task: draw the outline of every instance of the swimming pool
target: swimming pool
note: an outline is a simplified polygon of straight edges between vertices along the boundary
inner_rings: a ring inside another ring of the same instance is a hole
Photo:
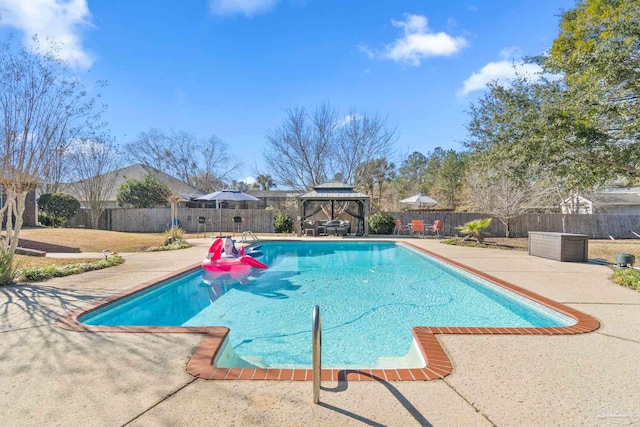
[[[410,331],[415,326],[507,328],[560,328],[575,324],[575,320],[515,293],[439,261],[407,246],[390,242],[333,242],[268,242],[263,245],[263,261],[270,268],[257,277],[250,277],[242,284],[222,281],[208,282],[202,271],[196,271],[170,282],[164,282],[82,316],[79,320],[88,325],[115,326],[227,326],[230,330],[225,351],[232,366],[294,368],[311,366],[310,332],[310,317],[313,304],[321,307],[323,319],[323,366],[336,368],[401,366],[405,367],[424,366]]]

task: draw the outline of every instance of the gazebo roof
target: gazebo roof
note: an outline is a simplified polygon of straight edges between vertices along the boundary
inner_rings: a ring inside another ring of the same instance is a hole
[[[314,187],[313,191],[298,196],[298,199],[305,200],[365,200],[371,198],[368,195],[355,191],[353,187],[341,182],[327,182],[322,184],[321,184]]]

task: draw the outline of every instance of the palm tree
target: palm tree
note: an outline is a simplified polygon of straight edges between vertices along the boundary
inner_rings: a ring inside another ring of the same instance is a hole
[[[253,189],[258,190],[267,191],[274,187],[275,183],[273,179],[270,175],[261,174],[256,177],[256,181],[253,185]]]
[[[461,226],[456,227],[462,234],[469,235],[475,239],[479,243],[481,243],[484,237],[481,231],[489,226],[491,222],[491,218],[485,218],[483,219],[478,219],[470,221]]]

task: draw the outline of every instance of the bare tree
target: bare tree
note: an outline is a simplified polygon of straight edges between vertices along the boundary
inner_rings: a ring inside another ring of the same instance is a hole
[[[304,107],[298,107],[288,110],[285,122],[278,128],[268,131],[266,136],[268,149],[264,152],[265,162],[274,175],[277,182],[285,187],[297,190],[304,190],[325,181],[329,175],[330,165],[332,154],[332,146],[338,126],[338,117],[327,104],[321,104],[309,115]]]
[[[231,189],[240,191],[245,192],[251,190],[251,185],[243,181],[232,180],[231,185]]]
[[[507,167],[503,165],[488,171],[471,171],[466,176],[466,190],[464,194],[467,206],[476,211],[492,215],[505,225],[506,230],[505,237],[510,237],[510,227],[511,221],[521,215],[547,208],[555,197],[555,190],[549,182],[528,180],[521,181],[509,175]]]
[[[97,139],[84,139],[75,141],[68,151],[67,155],[75,182],[69,185],[67,191],[79,200],[90,215],[93,229],[97,229],[102,212],[106,209],[109,198],[114,192],[118,175],[114,171],[120,166],[120,160],[118,150],[113,141],[107,138]]]
[[[358,184],[358,187],[365,189],[373,198],[375,194],[375,186],[378,185],[378,191],[377,204],[378,208],[382,209],[382,204],[383,188],[384,184],[391,181],[395,176],[395,164],[387,162],[387,160],[383,158],[368,161],[360,164],[356,171],[356,175],[355,179]]]
[[[361,164],[370,162],[382,158],[388,158],[396,138],[396,130],[386,128],[386,119],[377,115],[359,114],[352,110],[345,120],[338,133],[338,139],[337,148],[334,159],[335,165],[335,171],[341,173],[345,182],[354,185],[358,185],[356,181],[358,168]]]
[[[43,182],[41,182],[43,193],[54,193],[59,192],[64,178],[68,177],[69,168],[68,167],[68,163],[65,154],[66,147],[58,147],[58,149],[52,150],[48,164],[43,172],[42,177]]]
[[[139,163],[151,166],[160,170],[167,170],[168,165],[169,145],[168,138],[163,131],[152,127],[148,131],[140,133],[135,141],[128,143],[123,146],[125,158],[134,163]]]
[[[296,107],[286,111],[287,117],[281,126],[267,133],[267,147],[264,153],[265,161],[277,183],[291,189],[304,190],[326,181],[329,177],[338,177],[352,185],[356,184],[356,173],[360,165],[376,158],[389,157],[395,136],[395,130],[391,130],[386,127],[386,120],[376,115],[360,114],[352,112],[345,117],[325,103],[318,106],[310,113],[303,107]]]
[[[228,181],[231,173],[240,166],[239,162],[235,161],[229,153],[227,145],[220,139],[217,136],[213,135],[206,140],[200,142],[199,146],[201,151],[200,156],[200,162],[196,168],[190,182],[192,185],[206,192],[212,192],[223,188]]]
[[[10,38],[0,46],[0,182],[6,193],[5,203],[0,209],[0,218],[6,217],[6,237],[0,240],[0,249],[5,253],[14,254],[17,247],[20,231],[22,227],[27,193],[34,190],[41,178],[51,171],[55,154],[63,152],[70,141],[96,124],[101,111],[96,106],[95,99],[88,96],[79,79],[71,73],[66,63],[57,58],[56,50],[41,51],[34,37],[35,54],[20,45],[14,46]]]
[[[214,135],[206,139],[200,140],[190,133],[185,131],[172,131],[168,134],[158,129],[151,129],[146,132],[142,132],[135,141],[129,143],[124,146],[125,157],[130,161],[149,165],[172,175],[204,191],[214,191],[223,187],[228,179],[231,172],[239,166],[238,162],[232,159],[227,146],[221,139]]]

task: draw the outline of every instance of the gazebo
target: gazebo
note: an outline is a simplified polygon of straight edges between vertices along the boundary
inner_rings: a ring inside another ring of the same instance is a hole
[[[330,219],[334,220],[336,202],[342,203],[347,202],[351,202],[355,205],[355,209],[349,209],[349,205],[341,210],[347,213],[357,220],[357,225],[355,228],[357,235],[368,236],[368,221],[370,196],[356,191],[350,186],[344,183],[338,182],[327,182],[320,185],[313,187],[313,191],[298,196],[298,234],[301,235],[303,221],[319,212],[323,208],[316,205],[323,203],[330,203]]]

